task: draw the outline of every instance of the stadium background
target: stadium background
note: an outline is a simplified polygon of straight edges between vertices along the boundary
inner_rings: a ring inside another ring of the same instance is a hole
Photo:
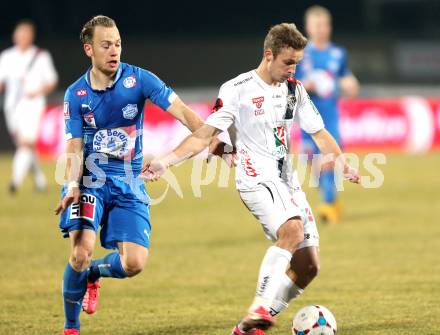
[[[348,186],[343,194],[346,213],[344,223],[336,227],[321,226],[323,268],[320,276],[303,297],[283,316],[273,334],[288,334],[288,320],[299,307],[308,303],[322,303],[334,312],[341,327],[341,334],[439,334],[439,245],[440,179],[438,175],[440,134],[440,49],[438,45],[440,1],[429,0],[297,1],[183,2],[101,2],[29,1],[3,3],[4,10],[0,11],[0,51],[9,46],[13,25],[21,18],[31,18],[37,25],[37,45],[51,51],[60,77],[58,91],[48,98],[52,109],[43,126],[40,152],[48,157],[62,150],[62,117],[59,108],[65,88],[90,66],[78,38],[80,28],[91,16],[102,13],[116,19],[123,39],[123,60],[152,70],[171,86],[205,117],[221,83],[258,65],[263,38],[269,26],[281,22],[295,22],[302,29],[303,10],[316,3],[326,6],[333,13],[334,41],[348,48],[350,67],[361,82],[361,96],[356,101],[342,101],[346,148],[364,154],[372,151],[385,153],[388,162],[381,167],[386,181],[379,189],[365,189]],[[154,231],[153,256],[145,273],[129,282],[105,281],[101,309],[94,319],[83,317],[84,334],[226,334],[249,302],[258,265],[266,245],[259,228],[238,202],[231,179],[225,187],[219,188],[216,175],[195,191],[191,178],[195,170],[189,163],[175,170],[183,196],[170,190],[164,200],[153,208]],[[12,145],[6,135],[0,139],[1,160],[0,249],[0,334],[58,334],[62,324],[62,308],[59,289],[62,270],[68,253],[68,243],[57,233],[57,219],[50,213],[58,198],[58,187],[53,180],[47,194],[35,195],[29,181],[15,198],[7,194]],[[171,146],[186,133],[155,109],[148,117],[151,146],[160,151]],[[164,195],[165,183],[150,185],[152,196]],[[313,207],[318,204],[317,190],[305,188]],[[47,175],[54,175],[54,159],[43,162]],[[0,133],[7,134],[3,116],[0,121]],[[105,325],[115,323],[116,318],[120,327],[109,330]]]

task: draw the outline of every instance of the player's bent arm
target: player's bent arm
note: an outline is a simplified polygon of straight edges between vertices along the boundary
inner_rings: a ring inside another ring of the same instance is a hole
[[[336,141],[330,133],[324,128],[322,128],[322,129],[315,133],[311,134],[312,137],[317,146],[320,150],[322,154],[326,155],[331,154],[338,156],[342,155],[342,152],[339,146]]]
[[[82,138],[72,138],[67,141],[66,149],[66,153],[68,157],[66,167],[66,176],[68,181],[71,182],[73,181],[79,184],[82,176],[83,170],[83,142]]]
[[[184,103],[179,97],[176,97],[172,104],[168,107],[167,112],[169,112],[172,116],[178,120],[184,125],[192,132],[193,132],[200,128],[204,123],[201,117]]]
[[[341,78],[339,82],[343,94],[349,98],[354,98],[358,96],[359,92],[359,83],[357,79],[354,75],[350,74]]]
[[[356,170],[349,165],[342,152],[342,151],[333,136],[324,128],[315,133],[311,134],[313,139],[320,151],[324,155],[324,159],[330,163],[336,164],[341,164],[342,170],[345,178],[355,183],[359,183],[360,177],[357,170]]]
[[[178,97],[177,97],[167,110],[172,116],[178,120],[187,127],[190,131],[194,132],[203,126],[204,122],[202,118],[195,112],[190,108]],[[209,149],[210,154],[216,155],[221,157],[227,151],[225,148],[226,144],[217,139],[214,139]]]
[[[162,163],[166,166],[171,166],[183,161],[196,155],[202,151],[209,146],[212,141],[218,136],[221,131],[215,127],[205,124],[192,134],[187,137],[168,155],[162,159]]]
[[[204,125],[192,134],[187,137],[169,154],[161,158],[154,159],[142,172],[142,177],[148,180],[153,181],[159,179],[161,175],[163,175],[168,167],[176,164],[196,155],[205,149],[218,135],[222,131],[205,123]]]
[[[65,177],[67,178],[67,187],[68,189],[66,194],[59,204],[55,210],[55,214],[57,215],[65,210],[70,204],[79,202],[80,194],[79,184],[83,173],[83,142],[82,138],[72,138],[67,141],[66,150],[66,154],[67,158],[66,165]]]

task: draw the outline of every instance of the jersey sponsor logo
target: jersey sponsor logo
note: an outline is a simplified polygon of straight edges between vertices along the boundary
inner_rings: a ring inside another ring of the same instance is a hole
[[[79,203],[71,205],[70,219],[77,219],[81,218],[86,219],[90,221],[94,221],[95,217],[96,205],[96,196],[89,194],[85,193],[81,194]]]
[[[244,79],[235,83],[234,82],[234,86],[238,86],[247,82],[251,80],[252,78],[253,77],[248,77]]]
[[[223,107],[223,102],[221,98],[217,98],[217,99],[214,106],[213,105],[212,111],[215,112],[216,112]]]
[[[88,113],[83,115],[84,122],[89,126],[96,128],[96,124],[95,120],[94,115],[93,113]]]
[[[123,109],[122,107],[123,116],[125,119],[129,119],[130,120],[134,119],[138,112],[137,104],[127,104]]]
[[[253,165],[253,163],[250,156],[247,151],[243,150],[240,150],[241,158],[241,164],[247,176],[253,177],[257,177],[259,175]]]
[[[126,77],[123,81],[123,86],[127,88],[131,88],[137,85],[136,77],[134,75],[130,75],[132,76]]]
[[[76,90],[76,95],[82,97],[87,95],[87,93],[86,89],[82,88]]]
[[[127,131],[130,127],[126,127],[128,128],[102,129],[95,133],[93,141],[93,151],[105,154],[114,158],[122,159],[127,158],[131,158],[134,154],[134,145],[136,140],[135,136],[132,138]],[[134,131],[134,135],[137,133]]]
[[[275,150],[271,154],[279,159],[284,157],[287,153],[288,152],[287,147],[287,132],[284,126],[278,126],[274,128],[273,127],[273,131],[275,142]]]
[[[264,101],[264,96],[262,96],[260,97],[252,98],[252,103],[255,104],[258,109],[260,109],[261,108]]]
[[[63,113],[65,120],[70,119],[70,113],[69,102],[65,101],[67,102],[64,102],[63,107]]]

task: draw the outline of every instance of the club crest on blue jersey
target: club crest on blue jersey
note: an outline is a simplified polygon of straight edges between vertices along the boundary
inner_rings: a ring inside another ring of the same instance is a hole
[[[130,120],[134,119],[138,112],[137,104],[129,104],[122,108],[123,116],[125,119],[129,119]]]
[[[136,77],[133,75],[128,77],[123,80],[123,86],[126,88],[131,88],[135,86],[136,86],[137,82],[136,81]]]

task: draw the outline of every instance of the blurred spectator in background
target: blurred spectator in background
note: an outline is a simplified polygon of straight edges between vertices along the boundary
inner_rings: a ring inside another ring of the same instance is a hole
[[[313,102],[321,114],[326,128],[341,146],[339,130],[338,99],[341,92],[351,98],[358,96],[359,85],[357,80],[348,67],[346,50],[334,44],[330,41],[332,29],[332,15],[326,8],[316,5],[307,9],[304,19],[305,23],[305,28],[309,42],[306,48],[302,62],[297,66],[295,77],[302,81]],[[334,169],[331,163],[326,163],[324,159],[319,165],[319,170],[313,172],[319,179],[322,203],[318,210],[318,215],[324,222],[333,223],[339,222],[341,214],[341,206],[337,198]],[[309,134],[302,131],[302,152],[308,154],[310,158],[315,154],[319,154],[319,150]]]
[[[35,149],[35,144],[38,136],[40,120],[45,110],[46,96],[56,88],[58,77],[49,52],[41,49],[34,45],[35,27],[30,20],[22,20],[17,23],[12,36],[14,46],[3,51],[0,55],[0,91],[4,91],[5,95],[4,104],[4,111],[8,129],[16,146],[16,149],[12,165],[12,175],[9,189],[11,193],[15,193],[22,183],[29,170],[32,172],[37,192],[46,189],[46,179],[38,164]]]

